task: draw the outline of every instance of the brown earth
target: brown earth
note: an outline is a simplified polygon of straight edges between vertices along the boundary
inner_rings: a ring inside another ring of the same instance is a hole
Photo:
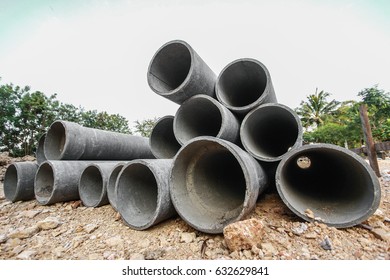
[[[60,203],[50,206],[41,206],[35,200],[31,201],[11,203],[4,198],[2,181],[5,168],[13,159],[3,159],[0,159],[0,259],[169,259],[319,259],[323,260],[334,259],[354,260],[361,259],[377,260],[390,259],[390,184],[388,180],[381,179],[382,197],[378,212],[361,225],[346,229],[336,229],[322,224],[305,222],[293,214],[282,202],[277,194],[266,194],[261,197],[255,209],[248,218],[255,218],[261,221],[264,226],[260,243],[250,249],[231,251],[227,248],[223,235],[209,235],[194,230],[178,217],[171,219],[145,231],[135,231],[125,225],[116,211],[109,205],[98,208],[88,208],[81,205],[79,201]],[[382,172],[390,173],[390,160],[379,160]]]

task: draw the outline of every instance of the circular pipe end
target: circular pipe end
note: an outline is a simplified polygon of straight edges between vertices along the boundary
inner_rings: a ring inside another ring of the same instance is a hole
[[[169,159],[174,157],[181,146],[175,137],[173,129],[174,117],[172,116],[166,116],[159,119],[153,128],[150,138],[149,138],[151,150],[154,156],[159,159]]]
[[[97,207],[102,205],[105,194],[105,190],[103,178],[102,173],[99,166],[94,164],[85,168],[81,175],[79,183],[79,192],[80,198],[85,206],[92,207]]]
[[[5,174],[4,177],[4,183],[3,188],[5,197],[10,201],[13,202],[17,201],[17,198],[19,190],[19,186],[18,171],[15,165],[11,164],[7,169]]]
[[[109,176],[107,187],[107,195],[110,205],[113,207],[115,211],[118,211],[117,205],[116,190],[116,184],[118,176],[120,172],[125,164],[126,163],[118,163],[113,169]]]
[[[35,179],[34,188],[35,196],[37,200],[40,204],[45,205],[50,204],[54,191],[54,183],[55,179],[54,176],[54,172],[52,164],[50,162],[46,161],[40,165],[36,174]]]

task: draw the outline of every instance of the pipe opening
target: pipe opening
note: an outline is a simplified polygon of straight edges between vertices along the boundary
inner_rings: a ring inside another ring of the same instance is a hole
[[[272,158],[279,158],[285,154],[289,149],[295,145],[299,137],[299,124],[293,114],[282,107],[274,106],[265,106],[252,111],[244,123],[241,135],[243,144],[256,158],[264,160]]]
[[[190,71],[192,60],[189,48],[185,45],[179,42],[175,42],[167,45],[158,51],[152,61],[149,70],[148,81],[153,90],[159,93],[168,93],[179,87],[186,79]]]
[[[118,176],[124,165],[125,164],[120,164],[114,168],[109,177],[107,187],[107,195],[110,203],[112,207],[116,210],[117,210],[117,200],[115,190],[116,183]]]
[[[267,76],[265,71],[261,65],[253,61],[244,61],[240,60],[233,63],[223,70],[217,83],[217,88],[220,100],[229,106],[238,107],[243,107],[251,104],[260,98],[264,92],[267,84]]]
[[[66,129],[62,122],[56,122],[51,125],[49,130],[48,131],[45,139],[44,148],[44,153],[47,159],[61,159],[65,147],[66,139]]]
[[[244,202],[246,197],[246,179],[242,168],[237,158],[226,148],[217,143],[200,141],[196,141],[186,147],[187,152],[182,152],[176,157],[171,179],[171,192],[174,196],[176,210],[187,219],[186,220],[200,228],[206,229],[210,232],[221,227],[221,225],[225,225],[239,216],[242,211]]]
[[[297,160],[297,162],[296,162],[299,168],[304,169],[310,168],[311,164],[311,159],[306,156],[300,156]]]
[[[354,225],[356,221],[362,221],[372,209],[374,203],[376,199],[374,190],[375,186],[369,172],[360,162],[342,151],[323,148],[319,148],[315,150],[306,149],[308,150],[296,154],[286,161],[280,172],[280,180],[279,187],[282,198],[299,214],[304,215],[305,209],[310,209],[315,215],[315,217],[334,226],[349,226]],[[309,168],[303,168],[296,164],[305,158],[309,158],[310,162]]]
[[[149,223],[154,217],[156,212],[158,201],[158,188],[155,176],[147,166],[139,163],[135,163],[127,166],[122,172],[118,179],[117,192],[117,203],[118,209],[126,223],[127,223],[131,226],[138,227],[142,227]]]
[[[11,164],[7,169],[5,174],[4,177],[4,184],[3,188],[5,197],[9,200],[13,201],[17,194],[18,188],[18,172],[16,167],[15,166]]]
[[[52,166],[48,163],[42,163],[37,172],[35,179],[35,194],[37,198],[37,200],[41,201],[45,201],[49,200],[52,195],[54,188],[54,172]]]
[[[103,180],[101,172],[97,166],[88,166],[83,172],[80,178],[79,187],[79,194],[81,199],[86,206],[94,206],[98,205],[102,197],[103,193]]]
[[[152,131],[150,138],[150,143],[151,149],[156,158],[167,159],[174,157],[181,146],[177,141],[174,134],[173,130],[174,116],[168,118],[168,117],[160,119],[156,124]]]
[[[218,107],[211,101],[205,98],[192,98],[182,105],[181,105],[175,118],[174,127],[174,132],[178,141],[183,144],[196,137],[201,136],[218,136],[222,125],[222,116]]]

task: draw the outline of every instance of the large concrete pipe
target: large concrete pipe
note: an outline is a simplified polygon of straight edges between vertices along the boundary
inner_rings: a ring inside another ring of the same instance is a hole
[[[64,121],[55,121],[50,127],[47,133],[44,145],[45,156],[50,160],[130,160],[140,158],[154,158],[149,145],[149,139],[144,137],[125,134],[84,127],[76,123]]]
[[[116,182],[119,174],[122,169],[127,163],[123,162],[121,163],[119,163],[115,166],[113,168],[110,174],[108,179],[107,190],[107,194],[110,205],[112,206],[115,211],[118,211],[117,205],[116,190]]]
[[[16,162],[8,166],[5,174],[3,188],[6,199],[7,199],[13,202],[18,201],[24,201],[34,199],[34,179],[39,165],[34,162]]]
[[[211,136],[227,140],[231,142],[236,143],[239,139],[240,124],[236,117],[229,110],[216,100],[206,95],[201,94],[192,97],[182,104],[176,113],[173,126],[174,134],[179,143],[183,145],[190,140],[199,136]]]
[[[38,141],[36,151],[36,158],[37,162],[39,165],[45,161],[47,160],[45,155],[44,152],[44,142],[46,137],[46,133],[45,133],[41,135]]]
[[[259,194],[264,191],[267,180],[265,173],[257,161],[246,152],[231,142],[213,137],[206,136],[193,139],[180,149],[174,160],[173,166],[170,178],[171,198],[177,212],[189,225],[200,231],[208,233],[222,233],[224,227],[230,223],[240,220],[254,209]]]
[[[78,189],[79,179],[82,172],[92,162],[88,161],[44,161],[39,167],[35,177],[34,190],[37,201],[44,206],[58,202],[62,202],[80,199]]]
[[[305,220],[310,221],[316,220],[337,228],[351,227],[362,222],[375,212],[379,205],[381,194],[379,181],[369,165],[358,155],[344,148],[329,144],[312,144],[288,152],[279,165],[276,172],[276,183],[277,189],[284,203],[296,214]]]
[[[118,210],[126,224],[132,228],[138,230],[143,230],[171,217],[176,213],[171,202],[168,179],[172,164],[173,159],[156,159],[154,160],[135,160],[130,162],[123,168],[118,176],[116,190]]]
[[[149,139],[150,143],[151,150],[154,156],[159,159],[169,159],[174,157],[181,146],[175,137],[173,129],[174,116],[169,115],[161,118],[158,120],[153,128]]]
[[[82,172],[80,176],[79,184],[78,189],[80,198],[85,206],[92,207],[97,207],[108,204],[109,202],[107,194],[107,187],[109,178],[114,168],[120,163],[116,162],[104,162],[102,163],[92,163],[87,166]]]
[[[272,83],[270,74],[267,68],[260,62],[254,59],[245,58],[236,60],[227,65],[221,72],[217,79],[216,86],[216,95],[219,101],[229,109],[234,112],[240,115],[244,115],[259,105],[266,103],[276,103],[277,101]]]
[[[240,133],[241,141],[245,149],[254,157],[259,160],[267,162],[279,162],[285,154],[290,150],[302,146],[302,141],[303,129],[298,115],[291,109],[285,105],[273,103],[267,103],[269,104],[264,104],[254,109],[247,114],[241,124]]]
[[[186,100],[192,96],[200,93],[215,97],[215,89],[216,75],[187,42],[175,40],[165,44],[156,52],[151,61],[148,69],[147,78],[148,83],[151,89],[156,93],[178,104],[182,104]]]

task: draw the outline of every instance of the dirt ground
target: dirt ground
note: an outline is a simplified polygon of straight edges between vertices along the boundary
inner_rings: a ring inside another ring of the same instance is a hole
[[[381,179],[382,197],[379,209],[374,215],[361,225],[346,229],[336,229],[322,224],[305,222],[293,214],[283,203],[277,194],[262,195],[255,209],[248,218],[260,219],[264,225],[261,244],[249,250],[230,251],[227,247],[223,235],[209,235],[194,230],[178,217],[171,219],[145,231],[135,231],[125,225],[116,211],[109,205],[97,208],[88,208],[75,201],[46,206],[39,205],[35,200],[24,202],[11,203],[5,199],[2,182],[5,166],[0,173],[0,259],[70,259],[74,260],[103,259],[117,260],[122,259],[246,259],[273,259],[277,260],[294,259],[313,259],[328,260],[332,259],[355,260],[361,259],[376,260],[390,260],[390,179]],[[379,160],[382,173],[390,175],[390,160]]]

